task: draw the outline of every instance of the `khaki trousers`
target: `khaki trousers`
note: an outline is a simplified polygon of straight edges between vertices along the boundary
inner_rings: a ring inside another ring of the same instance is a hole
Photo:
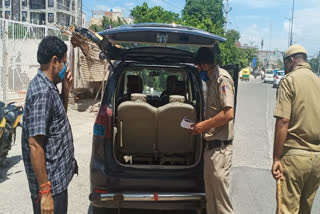
[[[282,182],[282,199],[281,214],[310,214],[311,212],[313,201],[320,183],[320,152],[313,152],[304,150],[292,149],[288,149],[284,151],[284,155],[281,159],[281,163],[283,167],[283,175],[284,179]]]
[[[213,149],[205,149],[204,156],[204,181],[205,185],[207,214],[234,214],[233,209],[230,198],[229,189],[229,176],[232,163],[232,145],[226,145],[228,146],[221,145],[223,146]]]

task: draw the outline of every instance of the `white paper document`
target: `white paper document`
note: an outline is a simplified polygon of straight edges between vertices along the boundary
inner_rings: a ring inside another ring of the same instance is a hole
[[[193,127],[191,127],[195,122],[192,121],[185,117],[184,117],[180,124],[182,128],[193,130]]]

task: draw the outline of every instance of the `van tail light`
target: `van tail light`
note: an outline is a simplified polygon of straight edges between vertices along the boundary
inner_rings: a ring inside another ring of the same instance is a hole
[[[105,194],[110,193],[106,190],[95,189],[94,192],[97,193],[101,194]]]
[[[276,79],[279,79],[279,76],[277,74]]]
[[[95,122],[94,127],[93,134],[97,136],[103,136],[107,138],[110,138],[111,136],[111,129],[112,113],[112,109],[105,107],[107,106],[102,106],[100,109]]]

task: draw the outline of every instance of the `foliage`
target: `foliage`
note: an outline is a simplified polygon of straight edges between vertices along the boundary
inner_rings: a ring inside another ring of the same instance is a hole
[[[318,58],[311,58],[313,59],[309,60],[309,64],[311,65],[312,69],[313,72],[318,73],[320,69],[320,56],[319,54]]]
[[[90,26],[89,29],[94,31],[95,32],[103,31],[102,30],[102,26],[100,25],[94,24]]]
[[[23,24],[13,23],[9,23],[8,26],[8,30],[7,35],[9,39],[36,39],[43,38],[47,35],[49,36],[57,36],[61,39],[65,41],[69,40],[68,36],[66,36],[60,33],[60,31],[52,29],[49,28],[46,35],[46,33],[46,31],[44,27],[33,27],[31,30],[31,27],[28,31],[28,27]]]
[[[248,67],[252,61],[255,56],[256,58],[258,50],[257,48],[244,48],[246,49],[241,49],[240,56],[239,55],[240,59],[240,64],[241,68]]]
[[[233,30],[229,30],[226,34],[226,39],[228,40],[224,43],[221,43],[220,46],[221,51],[219,59],[219,64],[239,64],[241,68],[248,67],[252,61],[255,56],[257,56],[258,49],[254,48],[240,48],[235,45],[235,43],[239,41],[240,37],[240,35],[238,31]],[[256,63],[259,64],[259,62]]]
[[[124,20],[119,17],[118,18],[116,21],[113,21],[111,18],[104,16],[102,20],[102,25],[103,29],[107,29],[111,27],[113,28],[119,26],[126,24],[128,24],[124,21],[126,20]]]
[[[277,63],[277,67],[281,69],[279,70],[284,70],[284,65],[283,60],[281,60],[279,59]]]
[[[224,23],[225,21],[222,8],[223,6],[222,0],[186,0],[185,6],[182,12],[181,24],[188,26],[191,26],[197,28],[219,35],[223,36],[224,31],[223,30]]]
[[[144,2],[142,6],[137,6],[131,10],[131,16],[134,17],[135,23],[145,23],[149,22],[158,23],[178,23],[179,21],[179,14],[172,12],[164,10],[161,6],[157,6],[150,8],[146,2]]]
[[[30,34],[29,32],[27,36],[26,34],[27,32],[27,28],[23,27],[25,26],[21,24],[9,24],[8,29],[8,38],[21,39],[25,38],[23,37],[30,38]]]
[[[102,20],[101,21],[101,25],[97,25],[95,24],[91,25],[89,29],[90,29],[96,32],[102,31],[107,29],[116,27],[122,25],[127,24],[124,20],[119,17],[117,17],[119,18],[115,21],[108,17],[104,16]]]
[[[253,48],[241,49],[234,44],[240,40],[240,32],[233,30],[229,30],[224,36],[224,30],[223,28],[225,20],[223,14],[223,0],[187,0],[181,16],[180,18],[178,14],[165,10],[158,6],[150,8],[145,1],[141,6],[137,6],[131,10],[131,15],[134,19],[136,23],[152,22],[159,23],[175,23],[197,28],[214,34],[226,37],[227,41],[219,45],[221,52],[218,61],[220,65],[233,64],[239,64],[241,68],[249,66],[253,59],[257,54],[257,49]]]
[[[239,41],[240,37],[240,33],[238,31],[231,29],[233,30],[229,30],[226,34],[226,38],[232,42],[234,43]]]

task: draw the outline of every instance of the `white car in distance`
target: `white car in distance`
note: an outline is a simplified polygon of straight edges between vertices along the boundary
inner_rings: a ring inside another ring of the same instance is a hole
[[[273,83],[274,73],[272,69],[267,69],[265,73],[264,83],[270,82],[268,83]]]
[[[282,78],[284,77],[285,73],[283,70],[279,70],[275,76],[274,75],[273,84],[273,88],[279,87],[279,84]]]

